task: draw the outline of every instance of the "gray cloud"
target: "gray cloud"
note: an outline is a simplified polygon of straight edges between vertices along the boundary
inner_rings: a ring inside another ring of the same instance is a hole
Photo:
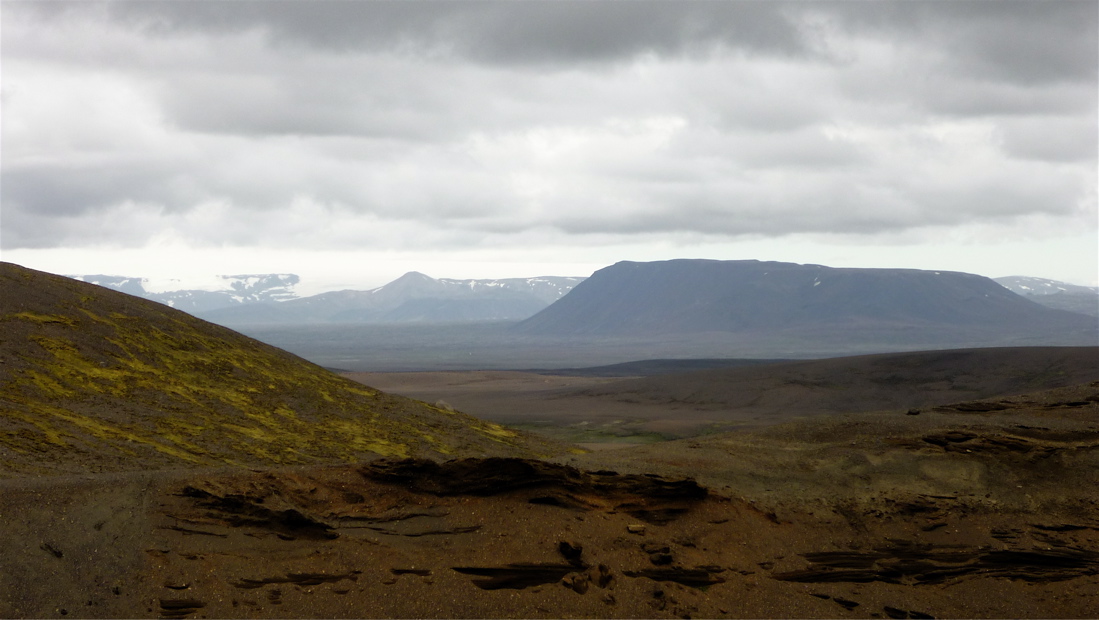
[[[1008,2],[991,2],[983,0],[960,0],[949,2],[933,0],[915,0],[906,2],[842,3],[830,4],[828,13],[850,35],[878,33],[894,41],[915,41],[946,58],[940,70],[979,79],[1043,85],[1064,81],[1094,81],[1099,62],[1095,52],[1099,34],[1099,14],[1090,0],[1068,0],[1052,2],[1037,0],[1012,0]]]
[[[673,56],[711,53],[719,49],[778,56],[813,56],[822,52],[807,21],[823,14],[851,35],[875,34],[896,41],[915,41],[938,50],[951,58],[944,70],[1020,83],[1092,80],[1099,66],[1095,52],[1099,19],[1090,0],[1014,0],[1008,4],[981,0],[874,2],[679,2],[667,0],[606,1],[572,0],[536,2],[422,0],[415,2],[359,2],[336,0],[273,3],[260,0],[239,0],[227,3],[149,2],[119,2],[106,5],[110,15],[128,25],[155,33],[182,31],[231,33],[258,29],[278,45],[301,46],[334,51],[392,51],[506,64],[600,62],[628,60],[642,54]]]
[[[176,30],[230,32],[260,28],[279,45],[299,45],[328,50],[392,50],[431,55],[451,55],[482,61],[504,63],[566,63],[580,61],[612,61],[646,53],[664,54],[703,53],[718,45],[768,53],[797,53],[805,49],[794,25],[782,7],[768,3],[746,2],[670,2],[666,1],[606,2],[572,1],[538,2],[474,1],[360,2],[334,1],[273,3],[254,0],[239,0],[231,3],[125,2],[109,5],[115,18],[157,32]]]
[[[524,244],[571,235],[632,237],[666,233],[775,236],[794,232],[874,234],[979,221],[1010,222],[1036,214],[1087,222],[1081,206],[1094,200],[1096,88],[1094,2],[965,2],[250,2],[5,3],[2,246],[43,247],[107,242],[134,246],[167,236],[196,244],[395,247]]]
[[[1010,157],[1051,162],[1067,162],[1092,161],[1099,159],[1099,124],[1095,117],[1079,116],[1055,116],[1051,117],[1034,115],[1018,118],[1005,119],[1000,125],[1004,141],[1004,150]]]

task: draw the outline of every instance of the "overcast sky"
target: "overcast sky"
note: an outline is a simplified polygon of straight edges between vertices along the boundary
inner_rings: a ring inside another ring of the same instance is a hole
[[[138,1],[111,3],[2,2],[2,259],[53,272],[185,277],[201,273],[295,272],[303,276],[303,288],[371,288],[414,269],[439,278],[583,275],[616,261],[678,258],[763,259],[842,266],[947,269],[997,276],[1032,275],[1091,285],[1099,283],[1099,218],[1097,214],[1097,16],[1097,1],[714,2]]]

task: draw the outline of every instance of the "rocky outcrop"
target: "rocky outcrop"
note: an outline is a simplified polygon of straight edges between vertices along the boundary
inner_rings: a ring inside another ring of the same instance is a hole
[[[384,459],[373,462],[359,469],[363,476],[373,481],[400,485],[414,491],[443,496],[464,495],[488,496],[517,492],[529,494],[528,502],[578,509],[589,509],[607,505],[650,523],[666,523],[685,511],[693,504],[706,498],[707,490],[690,479],[668,479],[653,475],[625,475],[606,470],[586,472],[568,466],[526,459],[510,458],[474,459],[470,458],[440,463],[425,459]]]
[[[892,541],[869,550],[824,551],[802,554],[810,566],[804,569],[773,574],[773,578],[782,581],[818,583],[850,582],[857,583],[880,582],[917,585],[939,584],[975,576],[996,577],[1033,582],[1058,581],[1099,574],[1099,552],[1073,546],[1065,542],[1041,548],[1015,548],[993,549],[955,545],[920,544],[907,541]]]

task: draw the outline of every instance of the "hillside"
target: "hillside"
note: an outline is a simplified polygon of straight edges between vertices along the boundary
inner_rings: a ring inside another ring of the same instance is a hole
[[[556,277],[518,278],[494,280],[474,280],[436,279],[417,272],[410,272],[384,286],[365,291],[353,290],[335,291],[275,304],[254,304],[201,313],[202,318],[221,324],[234,325],[322,323],[417,323],[520,320],[531,316],[557,300],[584,278]]]
[[[553,451],[547,444],[507,429],[348,381],[290,354],[163,305],[74,280],[0,262],[0,476],[31,475],[185,467],[270,465],[361,461],[379,456],[531,455]]]
[[[522,334],[566,336],[583,335],[649,337],[661,334],[741,333],[751,338],[823,340],[852,343],[870,341],[898,345],[917,343],[962,346],[988,346],[1014,344],[1096,344],[1099,334],[1095,320],[1078,314],[1050,309],[1018,296],[987,278],[971,274],[900,269],[843,269],[787,263],[751,261],[676,260],[646,263],[621,262],[596,272],[556,303],[515,327]]]

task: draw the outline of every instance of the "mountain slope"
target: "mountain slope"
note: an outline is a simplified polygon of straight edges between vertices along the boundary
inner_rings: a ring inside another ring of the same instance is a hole
[[[621,262],[596,272],[555,304],[517,326],[519,332],[541,335],[621,335],[640,336],[710,332],[741,332],[756,335],[785,333],[811,339],[822,333],[848,333],[854,340],[868,336],[918,342],[929,335],[949,342],[955,335],[977,341],[1009,337],[1065,337],[1071,341],[1057,344],[1093,344],[1097,331],[1094,321],[1080,315],[1049,309],[1020,297],[987,278],[971,274],[900,269],[843,269],[787,263],[750,261],[675,260],[649,263]]]
[[[159,304],[66,278],[0,262],[0,431],[0,476],[178,467],[359,461],[381,455],[530,454],[547,446],[511,430],[401,397],[392,396],[342,378],[290,354]]]
[[[329,292],[276,304],[252,305],[229,308],[200,314],[205,319],[228,325],[242,325],[262,323],[316,323],[323,322],[346,323],[445,322],[466,321],[519,320],[532,316],[563,295],[584,278],[546,277],[491,280],[474,280],[435,279],[418,272],[410,272],[379,288],[363,291],[349,290]]]
[[[1035,302],[1052,308],[1080,313],[1099,318],[1099,288],[1080,286],[1053,280],[1022,276],[1007,276],[993,280],[1011,291]]]

